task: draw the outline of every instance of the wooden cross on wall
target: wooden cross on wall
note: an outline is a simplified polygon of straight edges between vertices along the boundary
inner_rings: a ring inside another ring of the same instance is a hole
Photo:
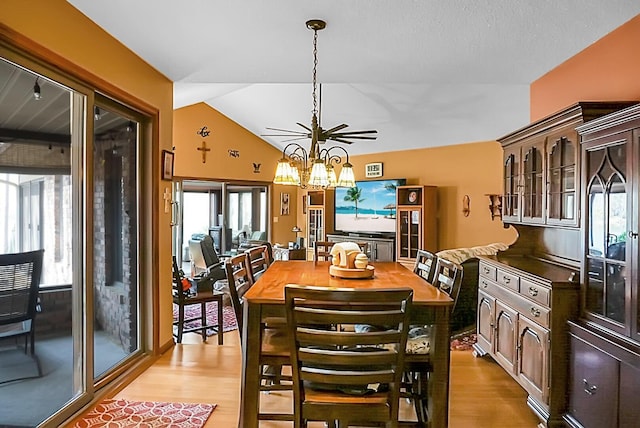
[[[197,148],[198,151],[202,151],[202,162],[205,163],[206,163],[206,155],[208,151],[211,151],[211,149],[206,147],[206,142],[204,141],[202,141],[202,146]]]

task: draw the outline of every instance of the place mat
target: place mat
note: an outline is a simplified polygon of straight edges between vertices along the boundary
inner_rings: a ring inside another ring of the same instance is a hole
[[[73,428],[103,427],[108,428],[154,428],[158,427],[175,428],[202,428],[215,408],[217,404],[200,404],[142,401],[131,401],[123,399],[105,399],[89,412],[83,416],[82,420],[77,421]]]

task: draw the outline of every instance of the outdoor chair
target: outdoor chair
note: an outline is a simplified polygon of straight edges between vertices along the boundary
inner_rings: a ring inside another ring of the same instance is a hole
[[[44,250],[0,255],[0,341],[12,339],[18,344],[18,339],[24,336],[24,353],[32,357],[36,363],[37,375],[21,376],[0,381],[2,383],[42,376],[42,371],[39,360],[35,352],[35,322],[38,309],[38,297]]]
[[[294,427],[306,427],[308,421],[324,421],[331,427],[364,426],[377,426],[396,427],[398,423],[399,393],[413,291],[408,288],[373,290],[286,285],[285,290],[285,302],[289,335],[294,391]],[[351,329],[327,329],[326,325],[335,323],[344,326],[359,324],[383,323],[387,329],[358,334]]]

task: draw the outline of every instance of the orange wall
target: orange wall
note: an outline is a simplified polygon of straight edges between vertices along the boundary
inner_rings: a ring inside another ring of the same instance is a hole
[[[531,84],[530,88],[531,106],[531,122],[553,113],[577,101],[640,100],[640,80],[639,76],[640,66],[640,14],[606,36],[558,66]]]
[[[175,145],[174,173],[175,177],[235,181],[244,181],[259,182],[271,186],[271,242],[279,242],[285,244],[296,236],[291,231],[296,221],[297,198],[290,198],[290,215],[280,216],[280,192],[287,192],[295,196],[295,189],[275,185],[271,183],[281,152],[205,103],[204,102],[174,110],[173,140]],[[202,161],[202,151],[198,151],[204,141],[210,150],[206,154],[206,163]],[[205,126],[211,132],[207,138],[196,133]],[[254,164],[260,164],[260,173],[254,172]],[[235,149],[238,153],[237,157],[229,155]]]
[[[484,194],[493,193],[502,194],[502,147],[495,141],[432,148],[349,157],[358,181],[364,179],[365,164],[375,162],[383,162],[383,178],[407,178],[407,184],[433,185],[438,187],[438,246],[440,250],[453,248],[468,247],[496,242],[510,244],[515,241],[517,235],[514,229],[504,229],[499,218],[492,221],[488,207],[490,199]],[[462,202],[464,195],[469,195],[471,213],[465,218],[462,211]]]
[[[61,0],[2,0],[0,7],[0,24],[28,38],[65,59],[158,110],[160,119],[158,124],[160,149],[171,149],[173,83],[147,64],[65,1]],[[141,203],[159,213],[158,230],[164,232],[153,237],[153,248],[156,253],[149,252],[148,259],[156,258],[159,263],[152,266],[152,271],[159,272],[159,286],[160,346],[172,341],[171,282],[171,253],[170,214],[164,214],[164,201],[158,196],[170,182],[160,182],[157,176],[153,181],[153,191],[148,194],[143,193]],[[158,149],[153,160],[157,166],[160,162]],[[146,220],[147,226],[152,223],[150,215]],[[146,287],[151,287],[149,278]]]

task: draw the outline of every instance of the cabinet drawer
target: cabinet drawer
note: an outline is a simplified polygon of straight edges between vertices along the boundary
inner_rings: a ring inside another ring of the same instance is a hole
[[[496,274],[497,270],[496,267],[491,266],[481,262],[480,265],[479,272],[481,276],[489,279],[495,281],[496,279]]]
[[[550,303],[550,290],[546,287],[537,283],[529,281],[524,279],[520,279],[520,293],[526,297],[533,300],[538,303],[544,306],[548,307]]]
[[[509,290],[502,286],[490,281],[484,279],[480,279],[479,284],[479,289],[509,306],[530,320],[546,328],[549,328],[550,320],[550,309],[542,306],[527,299],[520,295]]]
[[[519,293],[519,284],[520,278],[517,276],[497,268],[497,275],[496,279],[497,283],[505,287],[515,291]]]

